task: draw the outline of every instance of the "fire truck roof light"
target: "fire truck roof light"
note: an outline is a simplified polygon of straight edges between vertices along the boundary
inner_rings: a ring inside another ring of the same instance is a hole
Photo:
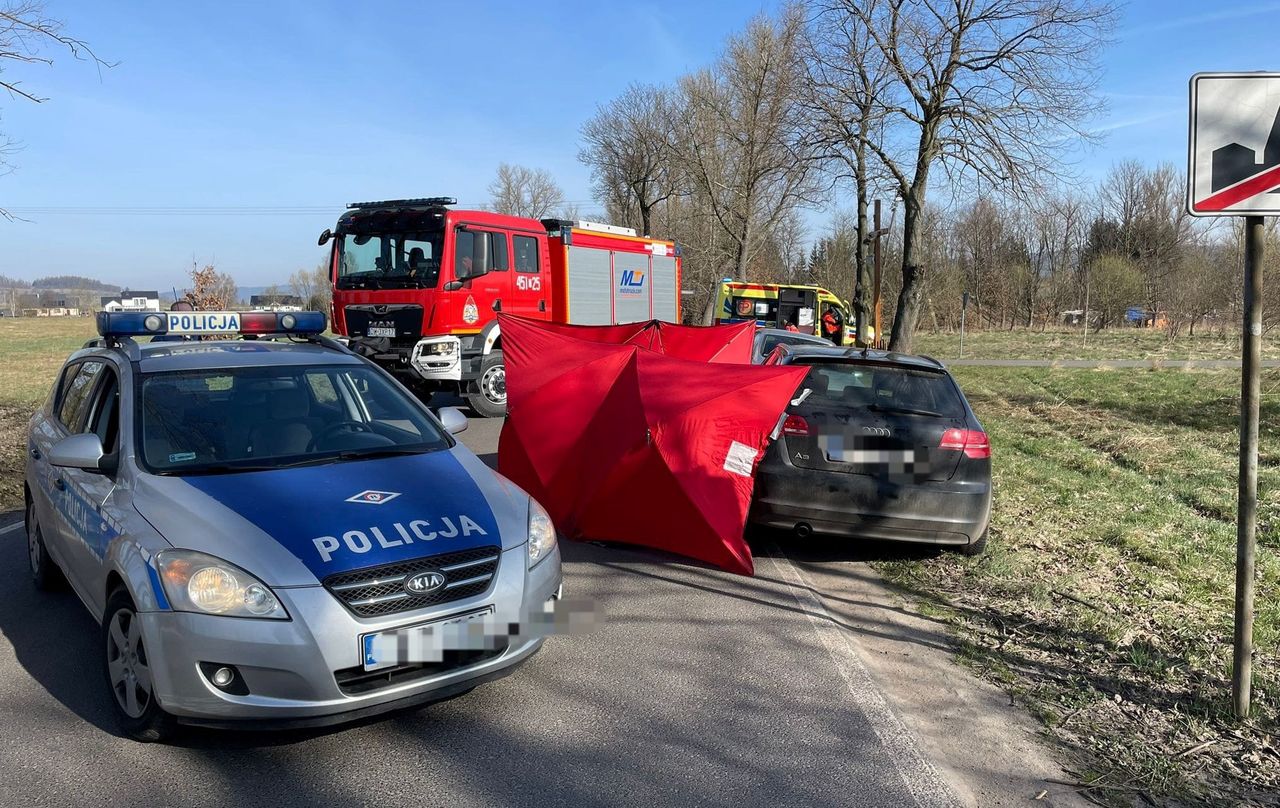
[[[394,207],[441,206],[457,205],[457,198],[440,196],[442,197],[417,198],[348,203],[346,207],[351,209]]]
[[[192,311],[184,312],[100,312],[97,317],[98,333],[104,337],[153,336],[173,333],[185,335],[253,335],[276,334],[311,335],[323,333],[327,325],[326,314],[317,311],[277,312]]]

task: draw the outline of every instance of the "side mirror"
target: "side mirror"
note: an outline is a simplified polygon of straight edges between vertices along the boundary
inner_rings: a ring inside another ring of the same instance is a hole
[[[93,433],[80,433],[68,437],[55,444],[49,451],[49,463],[55,467],[75,468],[90,471],[103,471],[104,449],[99,436]]]
[[[320,235],[318,241],[318,246],[323,246],[331,239],[333,234],[330,229],[326,228]]]
[[[467,416],[455,407],[443,407],[438,412],[438,417],[444,429],[450,434],[457,434],[466,430],[469,424]]]

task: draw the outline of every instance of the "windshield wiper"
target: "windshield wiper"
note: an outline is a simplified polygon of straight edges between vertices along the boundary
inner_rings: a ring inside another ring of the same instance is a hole
[[[887,406],[873,403],[867,406],[869,410],[877,412],[910,414],[935,417],[944,417],[943,413],[928,410],[904,407]]]
[[[377,447],[368,449],[340,451],[333,459],[342,461],[360,459],[365,459],[426,453],[433,450],[432,447]]]
[[[282,467],[278,465],[250,464],[245,465],[235,464],[213,464],[186,468],[178,468],[163,470],[158,470],[154,473],[160,476],[188,476],[235,473],[273,470]]]

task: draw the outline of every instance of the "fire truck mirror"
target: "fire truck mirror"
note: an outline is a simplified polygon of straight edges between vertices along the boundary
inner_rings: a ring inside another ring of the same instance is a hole
[[[323,246],[331,239],[333,234],[330,229],[326,228],[320,235],[318,239],[318,245]]]

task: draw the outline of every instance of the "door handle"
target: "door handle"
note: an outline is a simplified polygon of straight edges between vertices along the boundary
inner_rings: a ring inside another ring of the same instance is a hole
[[[499,299],[494,299],[492,306],[493,311],[501,311],[502,307],[501,300]]]
[[[541,313],[546,311],[546,304],[545,300],[540,300],[539,303],[538,309]]]
[[[32,447],[30,450],[30,456],[34,459],[40,459],[42,455],[38,448]]]
[[[55,479],[55,486],[58,490],[62,491],[66,491],[66,484],[63,478],[60,477]]]

